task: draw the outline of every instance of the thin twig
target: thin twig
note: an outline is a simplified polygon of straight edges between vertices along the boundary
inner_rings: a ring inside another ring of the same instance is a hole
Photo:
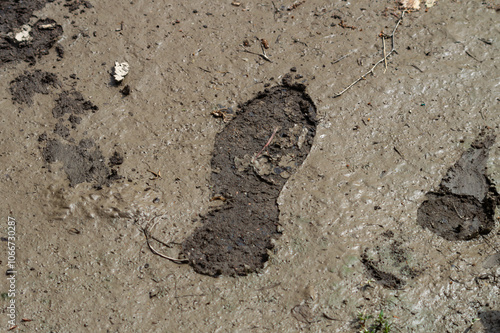
[[[457,208],[456,208],[454,203],[452,203],[454,209],[459,218],[466,221],[469,220],[464,216],[463,216],[458,212]]]
[[[387,68],[387,60],[386,51],[385,42],[385,38],[386,37],[382,36],[383,46],[384,62],[384,73],[386,72]]]
[[[146,238],[147,244],[150,250],[155,254],[165,259],[167,259],[175,263],[180,264],[184,264],[188,262],[188,260],[186,259],[174,258],[163,254],[154,249],[150,242],[150,239],[154,237],[151,236],[151,231],[153,230],[157,223],[157,217],[159,216],[156,216],[152,219],[153,223],[151,227],[148,226],[151,221],[148,224],[143,230],[144,234]],[[165,245],[165,243],[161,242],[162,243]]]
[[[391,48],[390,52],[386,54],[383,58],[376,62],[372,68],[353,82],[343,90],[331,97],[335,98],[340,96],[359,82],[366,79],[366,75],[373,74],[374,69],[381,63],[387,61],[387,58],[396,52],[395,47],[395,33],[401,22],[406,12],[407,11],[403,10],[401,15],[396,24],[393,30],[391,35],[387,37],[391,39],[392,43],[391,44]],[[381,37],[385,39],[385,36]]]
[[[339,62],[349,56],[352,52],[352,51],[350,52],[334,61],[334,62],[331,63],[332,65]]]
[[[278,127],[277,126],[269,139],[265,145],[261,150],[254,158],[254,160],[258,158],[262,153],[265,149],[267,147],[268,147],[278,130],[280,128]]]
[[[242,49],[237,51],[242,52],[244,52],[259,56],[263,58],[263,59],[272,63],[273,61],[270,59],[269,58],[266,54],[263,48],[263,54],[261,54],[247,50],[243,49]]]

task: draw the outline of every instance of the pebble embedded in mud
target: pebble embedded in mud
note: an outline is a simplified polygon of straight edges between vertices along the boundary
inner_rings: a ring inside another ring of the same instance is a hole
[[[124,79],[129,73],[130,67],[128,63],[126,62],[121,63],[117,62],[115,62],[115,65],[113,70],[114,72],[113,77],[114,79],[117,83],[121,83]]]

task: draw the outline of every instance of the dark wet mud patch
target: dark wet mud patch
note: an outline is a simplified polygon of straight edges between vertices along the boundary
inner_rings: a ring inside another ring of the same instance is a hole
[[[86,114],[90,112],[96,112],[99,108],[91,102],[85,99],[81,93],[72,89],[71,91],[64,91],[60,94],[58,99],[56,101],[56,105],[52,111],[52,113],[55,118],[59,118],[63,117],[67,113],[71,114],[68,119],[73,125],[78,124],[81,120],[80,115]]]
[[[277,229],[279,218],[277,199],[288,178],[300,167],[310,151],[316,131],[316,109],[311,99],[305,92],[305,86],[292,84],[290,78],[286,76],[282,85],[260,92],[257,97],[244,104],[234,117],[216,137],[211,165],[212,169],[211,181],[213,199],[221,200],[222,204],[202,218],[203,225],[183,242],[183,251],[195,271],[213,276],[222,275],[243,275],[260,270],[268,259],[268,250],[273,247],[271,240],[279,236]]]
[[[14,61],[23,60],[35,65],[37,58],[49,54],[49,51],[63,33],[62,25],[57,24],[53,19],[40,19],[33,26],[27,25],[15,28],[0,37],[0,67],[5,64]],[[21,39],[15,36],[24,31],[27,35],[26,38]]]
[[[378,283],[387,288],[392,289],[401,289],[410,281],[421,275],[423,270],[419,268],[414,258],[413,250],[405,246],[405,242],[402,238],[395,235],[393,231],[388,230],[382,233],[374,241],[375,246],[372,248],[365,248],[360,260],[364,265],[368,275]]]
[[[496,333],[500,332],[500,311],[483,311],[478,314],[478,318],[479,317],[485,333]]]
[[[38,93],[41,94],[49,94],[51,88],[56,88],[60,87],[60,82],[55,74],[38,70],[31,72],[25,71],[23,75],[18,76],[17,78],[10,82],[10,86],[9,88],[12,98],[15,103],[32,105],[34,95]]]
[[[29,22],[30,18],[34,11],[42,9],[46,3],[55,1],[53,0],[31,0],[27,1],[11,0],[2,0],[0,3],[0,34],[6,34],[14,28],[19,27]]]
[[[406,285],[405,281],[393,274],[382,270],[378,268],[379,263],[369,258],[367,254],[363,253],[361,257],[361,261],[363,265],[364,265],[366,269],[368,274],[378,283],[382,285],[383,287],[391,289],[402,289]]]
[[[62,162],[64,171],[66,173],[71,187],[84,182],[93,183],[96,188],[100,188],[105,185],[109,185],[117,176],[116,171],[110,169],[106,166],[105,159],[102,153],[91,139],[82,140],[78,145],[72,144],[67,144],[54,139],[47,140],[45,148],[42,149],[42,155],[47,163]]]
[[[85,8],[93,8],[93,6],[89,1],[85,0],[66,0],[66,2],[63,6],[68,7],[68,10],[73,13],[74,12],[80,10],[80,14],[81,13],[85,12]]]
[[[495,142],[495,136],[483,133],[448,171],[441,183],[439,191],[427,193],[427,200],[422,203],[418,210],[417,217],[417,222],[423,227],[450,241],[461,240],[469,240],[488,233],[495,227],[495,209],[500,201],[500,197],[487,174],[486,165],[490,148]]]

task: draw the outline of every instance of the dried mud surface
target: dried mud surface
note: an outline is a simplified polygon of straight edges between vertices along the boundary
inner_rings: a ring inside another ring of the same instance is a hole
[[[500,332],[500,279],[498,189],[500,182],[500,108],[498,3],[493,1],[434,1],[434,6],[407,13],[395,32],[395,52],[370,75],[364,74],[391,49],[391,39],[380,39],[393,31],[402,11],[396,1],[353,1],[195,2],[58,0],[54,1],[2,1],[0,5],[0,93],[1,114],[0,153],[1,222],[4,232],[9,217],[16,219],[16,331],[69,332],[92,331],[127,332],[359,332],[359,314],[377,317],[382,309],[396,332]],[[150,252],[143,229],[156,222],[150,235],[155,247],[166,256],[188,258],[190,265],[178,265]],[[2,279],[0,327],[9,329],[7,279]],[[111,76],[114,63],[128,62],[131,70],[121,85],[115,85]],[[12,39],[24,24],[32,29],[25,43]],[[1,265],[7,262],[6,232],[1,235]],[[282,88],[294,102],[289,111],[279,93]],[[339,98],[332,97],[359,78],[363,78]],[[306,110],[316,114],[307,121]]]

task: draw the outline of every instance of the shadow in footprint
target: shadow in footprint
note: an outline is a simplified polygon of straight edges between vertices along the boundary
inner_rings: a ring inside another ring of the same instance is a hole
[[[245,275],[261,268],[268,259],[267,251],[272,248],[271,240],[278,237],[277,227],[279,220],[279,211],[277,200],[281,190],[289,177],[300,167],[310,151],[316,131],[316,109],[311,99],[305,92],[305,85],[293,84],[290,77],[286,75],[282,85],[260,92],[257,97],[245,103],[221,133],[217,134],[211,164],[212,170],[211,183],[213,191],[213,198],[224,202],[202,219],[203,225],[183,242],[183,251],[196,272],[213,276],[221,275]]]
[[[491,181],[486,174],[486,165],[490,148],[495,142],[495,136],[482,133],[479,137],[454,165],[448,171],[441,183],[438,192],[427,192],[427,200],[422,203],[418,210],[417,217],[417,222],[423,227],[450,241],[459,240],[469,240],[489,233],[495,226],[494,218],[496,205],[500,202],[500,197]]]
[[[500,332],[500,311],[486,311],[484,312],[480,312],[479,315],[480,320],[484,328],[485,332],[486,333],[495,333]]]

